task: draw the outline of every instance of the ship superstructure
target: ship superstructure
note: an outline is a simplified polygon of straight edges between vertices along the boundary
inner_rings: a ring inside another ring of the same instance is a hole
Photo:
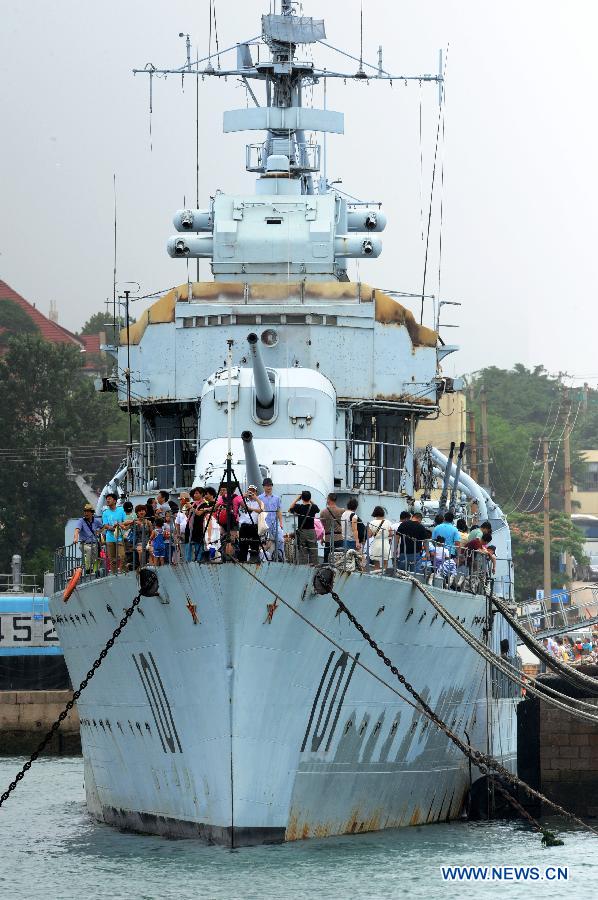
[[[281,14],[262,17],[262,33],[271,57],[254,63],[249,44],[238,45],[237,69],[202,74],[233,74],[262,84],[266,103],[224,113],[224,131],[265,131],[265,139],[247,147],[246,168],[257,176],[254,195],[217,194],[206,208],[178,210],[167,252],[176,259],[210,258],[214,281],[185,283],[160,298],[139,320],[122,331],[118,354],[120,402],[139,412],[140,437],[111,485],[137,499],[163,488],[175,495],[195,484],[220,486],[230,461],[242,485],[271,477],[285,509],[303,488],[322,509],[330,490],[343,502],[357,497],[364,519],[380,504],[392,522],[415,503],[426,473],[442,472],[459,509],[475,500],[479,516],[492,522],[498,559],[494,590],[509,598],[512,585],[509,527],[486,491],[431,447],[418,459],[414,441],[418,419],[437,415],[440,394],[453,386],[440,372],[440,360],[451,351],[391,293],[348,279],[347,260],[379,256],[386,218],[378,205],[351,203],[320,175],[320,147],[306,134],[344,131],[342,113],[302,106],[303,88],[324,75],[296,49],[325,37],[322,21],[293,15],[290,2],[283,2]],[[159,569],[160,595],[145,601],[141,615],[135,615],[79,704],[89,807],[100,819],[137,830],[202,836],[236,845],[439,820],[459,815],[470,779],[467,763],[406,701],[363,670],[360,659],[386,679],[381,662],[348,623],[337,618],[333,603],[313,592],[313,567],[273,561],[248,569],[225,561],[220,564],[183,563]],[[389,566],[382,571],[342,573],[342,596],[424,695],[461,732],[508,763],[514,758],[514,696],[498,688],[484,662],[425,607],[425,600]],[[63,616],[61,593],[52,598],[58,630],[73,683],[78,682],[108,636],[116,614],[136,592],[136,574],[83,579]],[[488,601],[481,581],[458,593],[442,577],[430,589],[496,649],[512,635],[499,617],[488,631]],[[285,607],[271,609],[273,596],[284,596],[309,622]],[[293,517],[285,515],[285,532],[293,532]]]

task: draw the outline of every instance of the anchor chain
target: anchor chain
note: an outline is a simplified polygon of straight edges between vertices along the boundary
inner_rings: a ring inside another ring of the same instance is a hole
[[[484,775],[491,776],[495,773],[512,786],[522,788],[528,795],[540,800],[551,807],[554,811],[594,834],[598,833],[576,816],[531,787],[510,772],[491,756],[468,746],[455,734],[427,703],[386,655],[367,631],[350,611],[335,591],[330,590],[330,594],[338,606],[341,613],[345,614],[349,620],[379,657],[435,724],[464,755],[469,758]],[[526,812],[525,817],[534,823],[534,827],[544,834],[543,827]],[[523,808],[509,793],[505,792],[513,804],[520,812]]]
[[[85,689],[101,665],[141,600],[143,594],[139,593],[134,599],[130,607],[126,609],[124,615],[103,648],[77,689],[49,730],[39,745],[0,797],[0,807],[2,806],[46,747]]]
[[[588,831],[598,836],[598,832],[586,823],[515,776],[490,756],[468,747],[437,715],[407,681],[346,606],[340,598],[332,589],[335,571],[329,566],[321,566],[316,569],[312,582],[315,593],[322,595],[330,593],[337,604],[340,612],[344,612],[351,622],[412,696],[423,711],[437,726],[483,774],[490,775],[492,770],[502,776],[504,780],[516,787],[521,787],[529,795],[539,800],[561,815]],[[236,564],[276,599],[332,644],[342,650],[341,646],[300,612],[247,567],[234,559]],[[556,846],[560,843],[553,833],[544,828],[525,811],[524,816],[533,822],[535,828],[542,833],[542,843],[546,846]],[[392,686],[359,661],[361,667],[392,690]],[[497,787],[501,782],[496,782]]]

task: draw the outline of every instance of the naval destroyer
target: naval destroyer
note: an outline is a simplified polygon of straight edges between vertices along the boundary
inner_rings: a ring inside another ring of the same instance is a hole
[[[118,353],[120,404],[138,413],[140,433],[110,487],[136,501],[166,488],[175,498],[196,484],[217,487],[233,473],[243,487],[270,476],[285,511],[304,488],[321,509],[332,490],[342,505],[355,496],[364,519],[380,504],[394,523],[402,510],[426,505],[433,479],[444,476],[453,507],[491,522],[498,561],[493,590],[507,599],[513,594],[509,528],[501,511],[460,465],[431,447],[416,452],[417,422],[437,416],[442,393],[455,387],[441,373],[441,361],[451,350],[390,292],[348,278],[348,260],[377,258],[386,221],[379,205],[351,201],[321,174],[321,148],[312,135],[343,132],[343,113],[302,104],[305,88],[330,77],[391,79],[381,65],[347,73],[322,70],[311,60],[311,50],[326,37],[323,21],[294,14],[291,3],[283,0],[279,14],[263,15],[260,55],[253,42],[238,44],[236,67],[215,70],[191,62],[176,72],[242,79],[255,105],[224,112],[224,132],[258,132],[260,140],[247,146],[246,169],[256,175],[254,194],[216,193],[205,209],[180,209],[167,250],[174,259],[210,259],[213,281],[190,281],[160,297],[140,318],[122,331]],[[388,689],[389,670],[330,598],[314,591],[314,569],[287,552],[284,561],[184,563],[157,568],[158,594],[144,598],[78,702],[88,808],[94,817],[118,827],[171,836],[194,836],[234,846],[451,820],[461,814],[476,770],[406,696]],[[413,584],[400,577],[396,546],[382,570],[338,563],[334,590],[425,699],[461,737],[513,767],[516,696],[468,644],[436,614]],[[77,563],[76,554],[60,552],[51,609],[73,684],[79,684],[139,589],[138,573],[84,574],[65,606],[62,591]],[[477,637],[505,655],[516,643],[501,616],[491,618],[484,579],[470,579],[457,590],[454,579],[423,574],[435,598]],[[293,518],[285,512],[284,533],[293,534]],[[442,75],[419,78],[442,85]]]

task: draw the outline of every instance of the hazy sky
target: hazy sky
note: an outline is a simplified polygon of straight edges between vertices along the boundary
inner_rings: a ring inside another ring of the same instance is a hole
[[[463,347],[446,362],[448,373],[472,371],[484,365],[539,364],[597,382],[595,297],[598,194],[596,168],[598,75],[595,60],[598,5],[594,0],[504,0],[498,3],[487,0],[364,0],[364,58],[376,62],[378,45],[383,44],[385,68],[403,75],[437,71],[439,48],[448,46],[440,296],[464,305],[444,308],[442,319],[460,327],[441,331],[445,342]],[[164,250],[174,210],[195,198],[195,91],[193,79],[154,80],[153,146],[150,150],[147,77],[131,75],[132,67],[183,65],[184,42],[177,33],[188,32],[203,56],[208,46],[208,0],[105,0],[100,4],[86,0],[3,0],[0,42],[0,277],[46,313],[55,299],[61,323],[74,331],[112,295],[113,237],[113,172],[117,180],[119,282],[138,281],[144,293],[186,281],[186,263],[169,259]],[[424,252],[421,211],[426,222],[438,108],[435,86],[328,82],[328,107],[345,111],[346,136],[328,138],[328,175],[343,178],[342,189],[365,199],[382,200],[389,220],[381,259],[362,264],[359,276],[378,287],[421,291]],[[221,110],[246,106],[246,90],[239,83],[214,79],[200,83],[200,206],[217,190],[253,192],[252,177],[244,171],[244,145],[261,135],[221,135]],[[303,12],[326,19],[328,41],[359,55],[359,0],[306,0]],[[220,49],[256,35],[270,0],[216,0]],[[433,211],[427,291],[438,295],[439,189]],[[316,58],[324,65],[355,72],[356,64],[316,47]],[[423,119],[423,175],[420,179],[419,104]],[[322,87],[316,87],[312,104],[322,106]]]

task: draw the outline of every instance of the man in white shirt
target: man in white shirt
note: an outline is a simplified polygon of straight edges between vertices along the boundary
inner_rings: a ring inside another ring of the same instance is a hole
[[[273,493],[273,481],[268,477],[262,481],[263,491],[258,497],[263,502],[266,515],[266,520],[271,540],[275,542],[276,552],[273,556],[274,559],[278,558],[282,560],[284,549],[284,541],[283,524],[281,504],[281,498]]]
[[[169,502],[170,495],[168,491],[161,490],[157,496],[157,507],[161,512],[163,514],[168,511],[172,511]]]
[[[174,536],[175,544],[179,546],[185,543],[185,537],[188,518],[185,509],[188,508],[190,500],[187,494],[181,494],[179,498],[180,506],[174,520],[174,527],[175,531]]]

